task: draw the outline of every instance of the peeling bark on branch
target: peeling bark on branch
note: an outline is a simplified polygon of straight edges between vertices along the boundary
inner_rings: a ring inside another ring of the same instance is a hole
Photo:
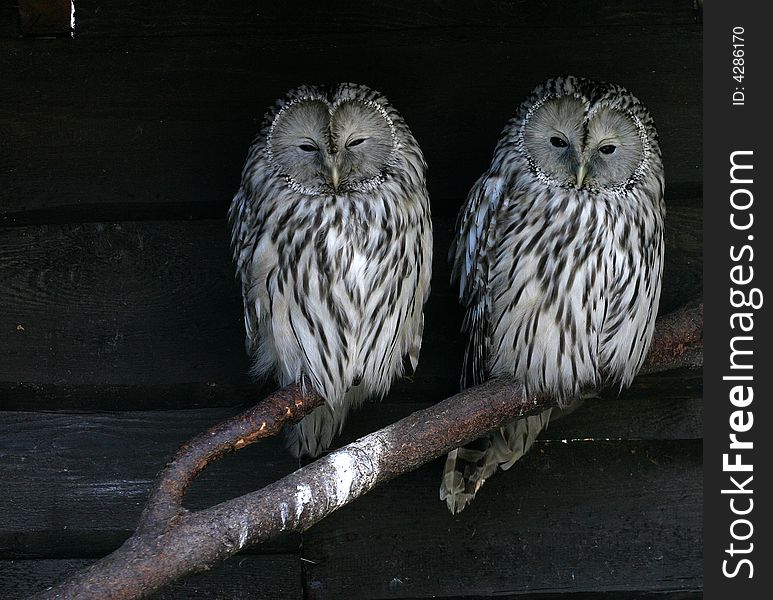
[[[226,454],[278,432],[284,424],[295,422],[324,402],[320,396],[293,385],[276,392],[255,407],[216,426],[183,445],[160,474],[133,536],[112,554],[36,597],[42,598],[125,599],[145,597],[184,575],[204,570],[250,545],[264,542],[286,532],[304,530],[373,488],[444,454],[509,421],[544,410],[557,404],[550,398],[526,398],[521,383],[508,377],[485,382],[362,438],[257,491],[203,510],[190,511],[181,506],[187,487],[205,467]],[[653,372],[683,367],[696,368],[702,364],[703,305],[680,309],[659,319],[650,354],[642,371]]]

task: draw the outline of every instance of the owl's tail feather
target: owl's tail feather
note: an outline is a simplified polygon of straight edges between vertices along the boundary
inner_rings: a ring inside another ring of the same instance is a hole
[[[355,385],[341,398],[334,402],[327,402],[323,405],[315,409],[296,424],[285,427],[285,436],[287,449],[296,457],[302,457],[317,458],[330,447],[335,437],[340,434],[350,409],[360,406],[366,396],[361,387]]]
[[[517,420],[489,433],[469,446],[456,449],[449,453],[446,461],[440,489],[440,499],[445,501],[452,515],[461,512],[472,500],[477,492],[489,477],[499,468],[507,470],[531,448],[540,432],[546,428],[551,419],[560,414],[561,410],[550,408],[541,413]]]
[[[339,432],[348,411],[346,407],[340,406],[335,408],[325,403],[305,416],[300,422],[285,428],[285,434],[287,449],[296,457],[305,457],[316,458],[330,446],[334,438]]]

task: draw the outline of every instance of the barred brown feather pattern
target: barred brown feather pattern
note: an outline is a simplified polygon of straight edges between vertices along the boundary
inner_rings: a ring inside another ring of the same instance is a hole
[[[432,252],[432,229],[425,180],[426,167],[422,153],[404,121],[383,97],[363,86],[343,84],[331,89],[304,87],[289,93],[267,116],[263,128],[248,155],[240,186],[229,211],[235,259],[244,297],[246,338],[255,376],[273,376],[282,386],[298,380],[312,386],[328,403],[304,419],[289,435],[290,448],[297,454],[316,455],[327,447],[341,428],[348,409],[368,397],[381,397],[387,392],[394,378],[402,374],[404,356],[416,368],[423,330],[423,305],[429,293]],[[291,149],[292,163],[278,157],[278,147],[299,145],[277,140],[272,149],[272,137],[297,135],[279,130],[290,125],[278,123],[288,106],[296,112],[284,120],[295,119],[303,132],[300,145],[316,145],[317,151]],[[329,130],[318,132],[304,121],[315,120],[320,104],[329,114]],[[307,159],[316,161],[312,178],[303,173]],[[371,154],[387,147],[382,165]]]
[[[663,268],[664,177],[660,151],[652,118],[640,102],[621,86],[565,76],[537,86],[504,129],[488,171],[475,183],[459,216],[456,240],[451,252],[454,276],[459,280],[461,300],[466,309],[464,328],[469,337],[463,380],[470,374],[476,383],[493,376],[513,374],[523,381],[528,393],[547,393],[571,409],[581,397],[607,385],[628,386],[644,361],[654,330]],[[454,451],[447,462],[441,494],[453,512],[462,509],[497,466],[508,468],[525,453],[554,414],[548,411],[492,433],[478,448]]]

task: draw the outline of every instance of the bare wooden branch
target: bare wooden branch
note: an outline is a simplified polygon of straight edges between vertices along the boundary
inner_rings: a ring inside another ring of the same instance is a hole
[[[306,414],[324,403],[324,399],[311,390],[302,391],[299,385],[291,385],[277,391],[250,409],[216,425],[181,446],[156,480],[138,524],[138,529],[152,528],[178,514],[186,491],[197,475],[209,465],[227,454],[238,450],[261,439],[277,435],[284,425],[297,422]]]
[[[526,398],[522,385],[512,378],[492,380],[469,389],[354,442],[257,491],[203,510],[190,511],[181,506],[185,491],[198,473],[222,456],[279,431],[284,424],[294,422],[324,402],[317,394],[292,386],[279,391],[251,409],[216,426],[181,447],[158,478],[134,535],[112,554],[36,597],[43,598],[124,599],[145,597],[181,576],[207,569],[249,545],[264,542],[286,532],[303,531],[376,486],[413,469],[509,421],[544,410],[556,404],[549,398]],[[646,367],[647,372],[700,367],[702,352],[702,305],[682,309],[660,319]]]
[[[668,314],[658,318],[655,334],[646,360],[638,374],[644,374],[681,368],[697,369],[702,367],[703,333],[703,304],[697,302],[687,305]]]

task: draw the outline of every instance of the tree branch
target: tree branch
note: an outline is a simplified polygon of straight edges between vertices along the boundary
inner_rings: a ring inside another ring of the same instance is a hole
[[[655,334],[646,359],[639,373],[640,375],[671,370],[679,368],[700,369],[703,363],[703,302],[693,302],[664,316],[658,317]]]
[[[507,422],[557,405],[550,397],[526,398],[521,382],[505,377],[476,386],[360,439],[255,492],[231,500],[205,510],[189,511],[182,506],[183,495],[194,478],[208,465],[228,453],[278,432],[284,424],[296,422],[324,401],[319,395],[293,385],[278,391],[251,409],[223,422],[183,445],[158,477],[135,532],[117,551],[36,597],[42,598],[125,599],[145,597],[180,577],[209,568],[247,546],[264,542],[286,532],[301,532],[373,488],[442,455]],[[702,364],[703,305],[686,307],[659,319],[651,350],[642,372],[650,373],[682,367],[695,368]]]

